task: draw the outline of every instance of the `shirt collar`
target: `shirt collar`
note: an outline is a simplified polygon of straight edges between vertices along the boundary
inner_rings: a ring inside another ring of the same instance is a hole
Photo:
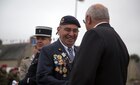
[[[105,21],[97,23],[94,27],[95,28],[99,25],[105,23],[109,23]]]
[[[66,51],[68,48],[68,47],[62,43],[61,39],[59,38],[60,43],[62,44]],[[74,45],[70,48],[74,49]]]

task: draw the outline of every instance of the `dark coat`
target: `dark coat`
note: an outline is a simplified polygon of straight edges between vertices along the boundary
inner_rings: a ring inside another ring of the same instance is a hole
[[[68,79],[69,78],[69,74],[72,68],[72,64],[71,66],[72,63],[69,62],[69,58],[67,53],[63,46],[62,45],[59,40],[49,45],[42,48],[41,53],[39,59],[37,73],[37,79],[38,85],[61,85],[65,84],[65,83]],[[77,47],[74,47],[75,52],[77,51]]]
[[[108,23],[104,23],[97,26],[97,27],[86,32],[83,39],[78,52],[76,56],[75,62],[74,66],[72,70],[72,74],[70,80],[70,84],[68,85],[126,85],[127,74],[127,70],[129,59],[129,55],[126,47],[124,43],[117,33],[115,31]]]
[[[37,69],[38,59],[40,53],[37,53],[35,56],[35,57],[31,63],[30,68],[29,66],[28,72],[23,80],[19,81],[19,85],[37,85],[36,80],[36,73]]]

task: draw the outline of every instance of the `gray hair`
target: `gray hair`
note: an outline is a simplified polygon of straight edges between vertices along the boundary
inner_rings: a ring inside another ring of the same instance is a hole
[[[96,5],[91,5],[93,6],[89,7],[86,13],[86,15],[87,15],[91,16],[92,20],[106,20],[104,19],[109,20],[109,16],[108,9],[104,6],[100,4],[94,4]]]

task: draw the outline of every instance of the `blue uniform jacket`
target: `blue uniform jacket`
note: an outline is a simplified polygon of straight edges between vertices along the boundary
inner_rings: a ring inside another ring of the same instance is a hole
[[[38,85],[64,85],[68,79],[69,77],[70,72],[72,68],[72,63],[70,63],[68,54],[67,53],[63,46],[58,39],[57,41],[49,45],[42,48],[39,58],[39,60],[37,68],[37,81]],[[75,45],[74,48],[75,54],[78,48]]]

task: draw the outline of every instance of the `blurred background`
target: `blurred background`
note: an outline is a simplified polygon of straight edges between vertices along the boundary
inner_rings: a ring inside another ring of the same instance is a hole
[[[53,41],[57,39],[56,30],[57,27],[62,16],[69,15],[71,15],[76,16],[82,26],[79,33],[78,40],[76,41],[76,45],[80,45],[81,40],[86,30],[85,29],[84,23],[81,21],[84,19],[87,8],[91,5],[95,3],[101,3],[108,7],[110,14],[111,19],[110,23],[120,35],[126,44],[128,48],[130,54],[136,53],[140,55],[140,44],[139,46],[140,40],[139,34],[140,30],[140,23],[139,25],[140,19],[140,7],[139,5],[140,1],[138,0],[88,0],[0,0],[0,38],[3,42],[3,44],[15,43],[20,42],[25,42],[30,39],[28,38],[33,35],[34,35],[35,31],[35,26],[49,26],[53,28]]]

